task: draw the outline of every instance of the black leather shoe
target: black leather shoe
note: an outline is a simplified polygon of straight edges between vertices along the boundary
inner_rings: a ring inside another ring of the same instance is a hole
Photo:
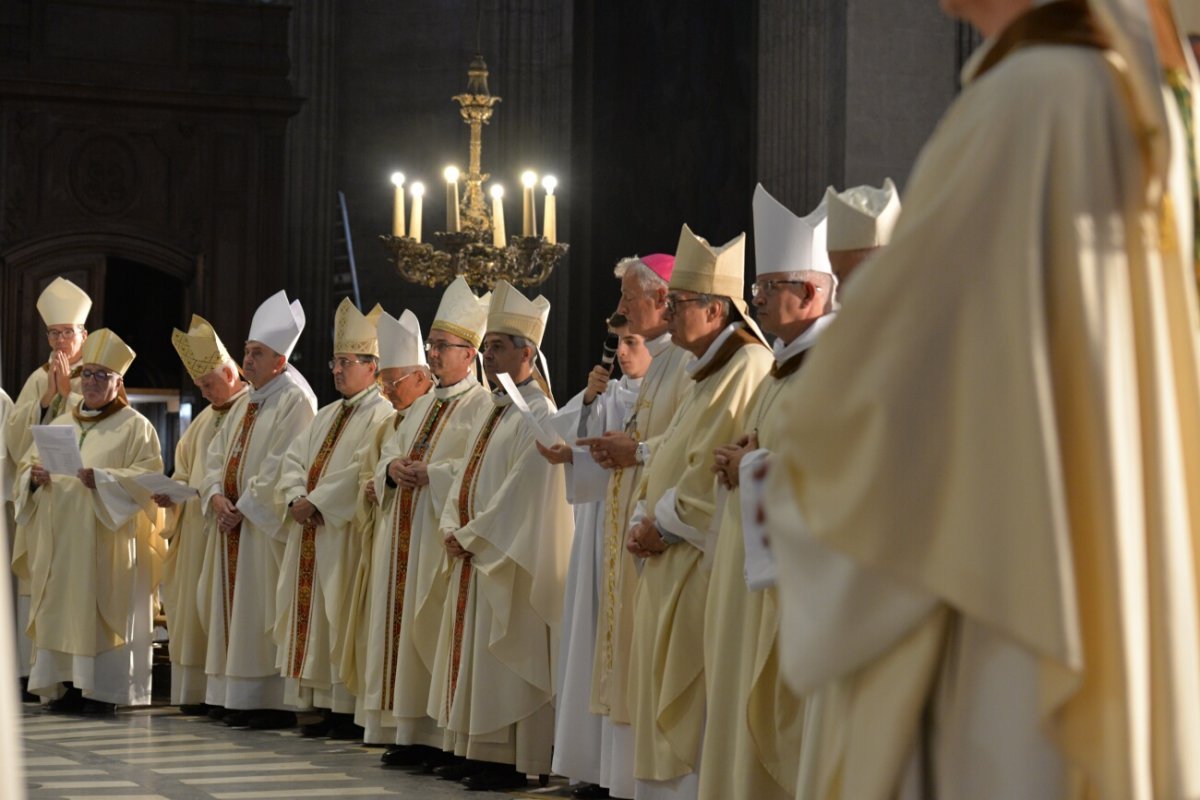
[[[227,710],[227,713],[220,719],[223,723],[232,728],[245,728],[249,726],[250,719],[256,712],[249,710]]]
[[[219,721],[224,719],[227,715],[231,713],[229,710],[221,706],[210,706],[207,715],[209,719]]]
[[[38,696],[28,691],[28,677],[20,677],[21,695],[21,703],[39,703],[41,698]]]
[[[305,725],[300,728],[301,735],[308,738],[319,738],[328,736],[334,725],[334,721],[329,715],[325,715],[319,721]]]
[[[586,783],[573,788],[571,792],[571,796],[580,800],[604,800],[610,796],[608,789],[596,784]]]
[[[268,709],[253,712],[247,721],[247,727],[254,730],[276,730],[294,727],[297,723],[295,712],[280,710]]]
[[[456,782],[460,782],[469,776],[476,774],[485,769],[486,765],[482,762],[456,758],[455,760],[434,768],[433,774],[442,779]]]
[[[84,698],[80,713],[91,716],[115,716],[115,704],[109,703],[88,698]]]
[[[334,715],[333,724],[328,734],[330,739],[342,741],[361,741],[365,733],[365,729],[354,722],[352,715],[347,714],[345,715]]]
[[[434,774],[437,768],[447,764],[454,763],[461,758],[451,753],[430,747],[424,747],[424,757],[419,766],[414,771],[423,774]]]
[[[406,746],[392,745],[380,756],[382,765],[388,767],[420,767],[430,756],[421,748],[414,746]]]
[[[186,716],[207,716],[213,707],[205,703],[200,703],[196,704],[183,704],[179,705],[180,713]]]
[[[63,695],[56,699],[49,702],[45,707],[46,711],[53,713],[72,714],[76,714],[81,712],[83,707],[84,701],[81,690],[71,687],[66,689]]]
[[[470,791],[499,791],[526,787],[528,782],[526,775],[517,771],[514,767],[507,765],[492,765],[477,773],[466,777],[462,780],[462,784]]]

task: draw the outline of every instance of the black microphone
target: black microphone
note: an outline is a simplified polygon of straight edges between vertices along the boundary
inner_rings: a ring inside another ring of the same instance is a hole
[[[602,354],[600,361],[601,364],[608,369],[611,374],[619,344],[619,338],[617,334],[610,332],[603,343]]]

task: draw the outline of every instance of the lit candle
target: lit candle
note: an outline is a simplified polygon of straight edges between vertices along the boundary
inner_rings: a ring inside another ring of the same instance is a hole
[[[492,198],[493,243],[496,248],[503,248],[506,244],[506,235],[502,200],[504,193],[503,186],[494,183],[489,190]]]
[[[394,172],[391,177],[394,188],[393,236],[401,237],[405,236],[405,214],[404,187],[405,177],[401,172]]]
[[[447,183],[446,192],[446,226],[448,232],[458,232],[460,228],[459,199],[457,182],[459,177],[459,170],[453,166],[447,166],[444,171],[444,176]]]
[[[412,185],[411,189],[412,201],[412,205],[409,229],[411,238],[417,242],[421,242],[422,216],[422,206],[425,189],[422,183],[418,182]]]
[[[556,198],[553,193],[557,185],[557,180],[553,175],[548,175],[543,178],[542,184],[546,194],[544,205],[543,227],[544,235],[549,243],[556,243]]]
[[[536,236],[536,216],[534,202],[534,188],[537,182],[537,175],[531,171],[526,171],[520,176],[524,188],[523,197],[523,236]]]

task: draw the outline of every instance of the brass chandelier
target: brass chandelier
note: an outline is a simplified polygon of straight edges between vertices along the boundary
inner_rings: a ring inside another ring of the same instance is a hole
[[[461,274],[473,287],[491,289],[501,278],[517,286],[532,287],[544,282],[567,251],[568,245],[557,240],[556,178],[546,175],[541,182],[544,193],[543,229],[539,236],[537,229],[536,201],[537,175],[528,171],[522,175],[523,193],[522,234],[506,238],[503,211],[503,188],[495,183],[490,188],[492,203],[490,211],[484,199],[483,183],[491,176],[481,172],[482,126],[490,121],[500,97],[491,95],[487,86],[488,69],[481,54],[476,54],[468,70],[467,91],[451,98],[459,104],[463,121],[470,126],[469,170],[464,176],[453,166],[445,168],[447,202],[446,229],[433,233],[436,246],[422,241],[422,211],[425,188],[420,182],[410,185],[411,213],[407,230],[405,226],[405,177],[399,173],[393,174],[394,193],[393,234],[380,236],[403,280],[431,287],[448,284]],[[460,183],[465,187],[460,197]]]

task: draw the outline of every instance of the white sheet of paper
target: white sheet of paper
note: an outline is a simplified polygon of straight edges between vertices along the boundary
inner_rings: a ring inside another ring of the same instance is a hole
[[[52,474],[74,476],[84,467],[76,437],[76,428],[71,425],[33,425],[32,432],[42,465]]]
[[[563,442],[563,439],[545,428],[534,415],[509,374],[500,372],[496,377],[534,433],[535,437],[539,443],[548,448]]]
[[[133,481],[153,495],[158,494],[167,495],[174,503],[180,503],[199,495],[198,490],[186,484],[168,477],[160,473],[148,473],[134,477]]]

